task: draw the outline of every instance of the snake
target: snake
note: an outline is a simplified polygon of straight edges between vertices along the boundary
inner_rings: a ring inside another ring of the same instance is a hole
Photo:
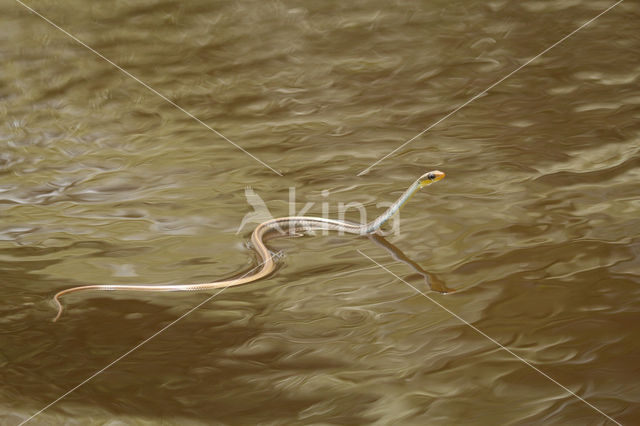
[[[275,230],[281,231],[285,228],[291,231],[314,231],[319,230],[336,231],[360,235],[370,235],[379,230],[381,226],[397,213],[418,190],[444,178],[446,174],[438,170],[434,170],[424,174],[414,181],[408,188],[389,208],[373,221],[363,224],[326,218],[307,216],[293,216],[270,219],[258,225],[254,230],[251,236],[251,245],[262,260],[258,266],[259,270],[251,275],[244,275],[238,278],[199,284],[173,284],[165,285],[143,284],[104,284],[77,286],[62,290],[55,294],[53,299],[59,311],[53,321],[57,321],[63,313],[63,307],[60,298],[67,294],[86,291],[141,291],[162,292],[185,291],[201,291],[231,287],[251,283],[266,277],[276,270],[276,256],[268,249],[263,240],[266,234]]]

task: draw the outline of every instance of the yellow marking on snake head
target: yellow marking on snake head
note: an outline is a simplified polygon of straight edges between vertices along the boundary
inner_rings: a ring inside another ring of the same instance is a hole
[[[436,170],[423,174],[419,179],[418,178],[419,182],[420,188],[422,188],[440,180],[444,178],[446,173]]]

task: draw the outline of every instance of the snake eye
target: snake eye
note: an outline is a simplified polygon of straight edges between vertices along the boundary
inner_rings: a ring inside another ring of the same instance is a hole
[[[433,173],[429,173],[427,176],[428,179],[430,180],[434,180],[436,177],[437,176]]]

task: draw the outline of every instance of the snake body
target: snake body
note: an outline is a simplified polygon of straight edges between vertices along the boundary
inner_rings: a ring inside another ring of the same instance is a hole
[[[60,301],[61,296],[76,292],[89,290],[108,291],[152,291],[156,292],[179,291],[198,291],[230,287],[257,281],[271,274],[276,268],[275,260],[273,255],[264,243],[263,238],[269,232],[286,228],[295,231],[329,230],[361,235],[373,234],[387,221],[421,188],[444,178],[445,174],[439,171],[431,171],[423,175],[412,183],[406,191],[384,213],[374,220],[365,224],[361,224],[324,218],[300,216],[276,218],[264,222],[257,226],[251,236],[252,245],[262,260],[259,266],[260,268],[255,274],[227,280],[199,284],[141,285],[118,284],[108,285],[91,285],[72,287],[59,292],[53,297],[59,311],[53,321],[57,321],[62,313],[63,307]]]

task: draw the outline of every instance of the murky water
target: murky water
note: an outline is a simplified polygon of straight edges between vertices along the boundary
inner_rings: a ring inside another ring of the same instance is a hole
[[[250,186],[276,217],[289,215],[290,188],[295,188],[295,212],[313,202],[306,215],[337,214],[339,203],[361,202],[371,217],[383,211],[376,203],[394,200],[413,179],[431,168],[446,171],[447,178],[415,196],[402,212],[400,233],[387,239],[454,294],[430,293],[421,275],[367,238],[334,235],[270,240],[269,246],[286,254],[275,274],[258,283],[226,290],[32,419],[31,424],[510,424],[606,424],[607,418],[454,317],[453,312],[616,420],[631,425],[640,418],[639,322],[640,250],[640,43],[638,3],[624,2],[364,174],[358,173],[614,3],[604,1],[444,2],[304,2],[288,1],[218,2],[28,2],[30,6],[283,174],[282,178],[16,2],[0,2],[0,215],[1,321],[0,360],[0,424],[17,425],[209,297],[209,293],[79,293],[65,298],[65,315],[55,324],[52,296],[61,289],[85,284],[201,282],[234,276],[258,263],[247,243],[254,222],[237,231],[245,215],[253,211],[244,194]],[[432,299],[426,298],[359,253],[359,249]]]

